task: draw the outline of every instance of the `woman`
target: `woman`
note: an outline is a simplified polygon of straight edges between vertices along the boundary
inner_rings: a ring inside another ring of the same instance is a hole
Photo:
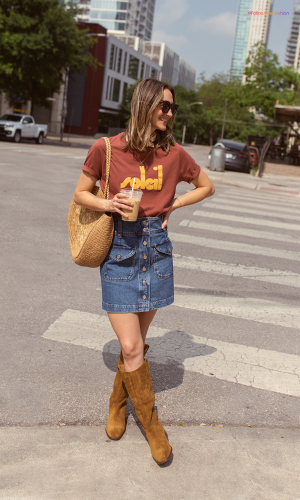
[[[126,402],[129,395],[147,437],[153,457],[158,464],[165,463],[171,456],[172,450],[163,427],[154,408],[155,399],[150,376],[148,361],[144,356],[149,346],[145,342],[147,331],[158,309],[172,303],[174,299],[172,245],[167,234],[167,223],[172,212],[181,207],[196,203],[213,194],[215,189],[209,179],[187,152],[173,140],[171,128],[178,107],[175,103],[175,92],[170,85],[154,79],[147,79],[136,85],[131,104],[131,118],[126,132],[110,138],[112,150],[110,177],[110,200],[96,198],[91,191],[98,179],[103,191],[105,184],[105,144],[103,140],[97,140],[89,152],[74,194],[74,200],[79,205],[102,212],[110,211],[114,214],[115,231],[111,248],[101,268],[103,309],[107,311],[109,319],[121,345],[121,353],[109,405],[109,415],[106,431],[109,438],[115,440],[120,439],[125,431]],[[137,222],[123,221],[121,217],[129,217],[124,211],[133,205],[127,195],[120,193],[120,189],[132,186],[143,190]],[[174,199],[176,186],[180,181],[193,182],[195,189]]]

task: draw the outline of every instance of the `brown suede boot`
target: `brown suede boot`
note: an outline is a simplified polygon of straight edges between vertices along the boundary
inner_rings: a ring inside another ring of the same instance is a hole
[[[125,431],[126,426],[125,422],[126,408],[126,404],[128,396],[127,390],[122,380],[121,374],[118,369],[117,369],[112,392],[109,402],[109,416],[106,428],[106,433],[108,437],[112,440],[119,440],[123,435]],[[118,366],[124,364],[123,355],[121,351],[118,363]],[[145,343],[144,350],[144,357],[149,348],[149,345]]]
[[[118,365],[118,369],[122,377],[124,383],[139,419],[146,434],[151,450],[152,455],[155,461],[160,465],[168,461],[172,453],[172,449],[167,439],[165,431],[158,417],[154,406],[155,400],[155,396],[153,391],[149,368],[148,359],[145,358],[144,363],[136,370],[132,372],[124,372],[124,365]]]

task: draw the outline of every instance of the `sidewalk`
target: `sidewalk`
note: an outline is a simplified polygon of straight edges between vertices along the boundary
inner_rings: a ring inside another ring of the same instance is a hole
[[[203,169],[212,181],[239,187],[247,189],[258,190],[286,195],[292,195],[300,198],[300,177],[295,177],[265,173],[262,178],[237,172],[226,171],[222,172],[210,171],[206,166]]]
[[[199,426],[195,427],[165,427],[174,453],[172,463],[159,467],[151,457],[150,449],[138,426],[129,426],[121,441],[110,441],[106,436],[104,427],[77,426],[73,427],[41,427],[15,428],[9,427],[0,429],[1,461],[0,499],[5,500],[212,500],[300,500],[300,430]]]
[[[60,136],[49,133],[44,141],[45,144],[58,146],[65,147],[69,147],[89,149],[95,142],[95,141],[101,137],[105,137],[107,134],[97,134],[94,136],[82,136],[71,134],[64,134],[63,141],[60,140]]]

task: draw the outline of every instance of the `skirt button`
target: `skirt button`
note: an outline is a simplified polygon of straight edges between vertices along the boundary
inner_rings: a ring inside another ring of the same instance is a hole
[[[143,300],[146,300],[146,295],[143,295],[142,299],[143,297]]]
[[[146,271],[146,267],[144,266],[143,265],[142,271],[145,272]]]
[[[147,256],[148,255],[144,254],[143,259],[146,260],[147,260]]]

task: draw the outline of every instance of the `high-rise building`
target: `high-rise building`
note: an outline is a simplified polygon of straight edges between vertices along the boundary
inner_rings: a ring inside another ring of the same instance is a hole
[[[78,17],[82,21],[98,23],[107,29],[112,35],[123,34],[137,36],[143,40],[151,40],[155,5],[155,0],[127,0],[123,1],[107,0],[77,0],[76,2],[81,11]]]
[[[143,53],[149,58],[157,63],[161,68],[161,80],[167,82],[173,86],[180,85],[184,87],[188,90],[194,89],[196,74],[196,70],[192,67],[181,57],[166,45],[165,43],[159,42],[146,41],[143,45]]]
[[[287,43],[286,56],[285,61],[287,66],[292,66],[296,71],[300,71],[300,27],[300,0],[294,0],[292,20],[290,36]]]
[[[243,80],[243,76],[246,60],[249,54],[250,50],[256,42],[261,42],[267,45],[270,25],[270,21],[272,17],[268,12],[272,12],[273,0],[239,0],[237,19],[233,51],[230,74]]]

